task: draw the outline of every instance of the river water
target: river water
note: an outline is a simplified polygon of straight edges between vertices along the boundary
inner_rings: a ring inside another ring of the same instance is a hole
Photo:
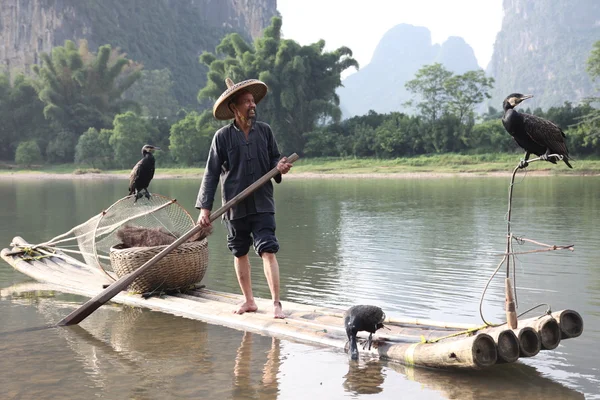
[[[394,363],[362,359],[356,365],[341,351],[262,336],[151,311],[115,305],[105,305],[76,328],[42,328],[58,321],[86,299],[49,290],[0,261],[0,399],[52,399],[56,398],[149,399],[200,398],[238,399],[357,398],[479,399],[484,397],[541,399],[600,398],[600,265],[600,177],[539,177],[518,175],[513,204],[513,233],[550,245],[575,244],[575,250],[518,255],[516,280],[519,313],[541,303],[549,304],[553,311],[568,308],[578,311],[586,323],[581,337],[563,341],[558,348],[514,364],[494,367],[484,371],[450,372],[405,367]],[[405,179],[306,179],[289,177],[276,187],[277,217],[283,300],[345,308],[356,303],[379,304],[389,316],[404,316],[457,322],[480,323],[479,307],[483,288],[499,262],[506,245],[506,215],[509,178],[489,177]],[[42,242],[90,218],[126,194],[126,180],[115,179],[32,180],[3,178],[0,182],[0,247],[7,247],[15,234],[35,243]],[[210,266],[203,282],[211,289],[239,293],[239,289],[225,241],[225,229],[218,223],[209,239]],[[176,199],[197,218],[193,205],[200,182],[189,179],[154,179],[150,190]],[[490,285],[482,306],[484,318],[497,323],[504,317],[503,269]],[[268,298],[269,292],[258,257],[252,255],[254,295]],[[518,251],[539,249],[534,244],[515,245]],[[544,312],[544,306],[528,316]]]

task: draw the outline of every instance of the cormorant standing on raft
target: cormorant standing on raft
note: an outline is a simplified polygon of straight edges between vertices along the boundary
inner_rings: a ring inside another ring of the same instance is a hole
[[[156,150],[160,150],[160,148],[150,145],[144,145],[142,148],[142,159],[135,165],[130,174],[129,195],[135,194],[135,198],[134,203],[144,196],[150,200],[150,195],[147,189],[154,175],[155,169],[155,159],[152,153]],[[146,193],[142,195],[142,189]]]
[[[368,340],[363,349],[368,345],[369,350],[371,347],[373,333],[377,330],[384,327],[383,322],[385,319],[385,314],[382,309],[376,306],[366,305],[357,305],[348,309],[344,315],[344,323],[350,346],[351,359],[356,360],[358,359],[358,350],[356,340],[356,336],[359,331],[363,331],[370,332]]]
[[[524,113],[517,112],[514,108],[523,101],[534,96],[517,93],[512,93],[503,102],[504,116],[503,114],[502,122],[507,132],[514,138],[518,145],[526,151],[525,157],[518,166],[523,169],[528,166],[528,159],[531,153],[535,154],[543,159],[556,165],[556,157],[547,157],[552,154],[558,154],[569,168],[573,168],[569,162],[569,156],[567,147],[564,140],[566,136],[558,126],[552,122],[536,116]]]

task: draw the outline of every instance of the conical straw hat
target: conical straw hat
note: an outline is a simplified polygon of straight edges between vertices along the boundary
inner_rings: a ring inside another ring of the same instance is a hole
[[[255,103],[258,104],[263,99],[267,92],[268,88],[264,82],[256,79],[250,79],[234,84],[232,80],[226,77],[226,82],[227,88],[216,101],[213,108],[213,114],[216,119],[221,120],[228,120],[234,118],[234,114],[229,105],[233,98],[242,90],[248,91],[253,95]]]

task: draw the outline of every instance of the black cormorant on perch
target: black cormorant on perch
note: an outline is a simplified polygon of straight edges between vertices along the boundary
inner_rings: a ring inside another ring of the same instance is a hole
[[[347,335],[349,340],[351,359],[355,360],[358,359],[358,349],[356,341],[356,336],[359,331],[365,331],[370,333],[368,340],[363,349],[368,345],[369,350],[371,348],[372,336],[377,330],[384,327],[383,322],[385,319],[385,314],[382,309],[376,306],[368,305],[357,305],[348,309],[344,315],[344,323]]]
[[[523,169],[528,165],[527,161],[531,153],[535,154],[545,160],[556,164],[556,157],[547,157],[553,153],[559,155],[568,167],[573,168],[569,162],[569,156],[567,147],[564,140],[566,136],[558,126],[552,122],[536,116],[524,113],[517,112],[514,108],[523,101],[534,96],[517,93],[512,93],[503,102],[504,116],[503,114],[502,122],[508,133],[514,138],[518,145],[526,151],[525,157],[518,166]]]
[[[135,194],[134,204],[139,199],[144,196],[149,199],[150,195],[147,189],[154,175],[155,169],[155,159],[152,153],[156,150],[160,150],[160,148],[150,145],[144,145],[142,148],[142,159],[135,165],[130,174],[129,195]],[[142,194],[142,189],[146,193]]]

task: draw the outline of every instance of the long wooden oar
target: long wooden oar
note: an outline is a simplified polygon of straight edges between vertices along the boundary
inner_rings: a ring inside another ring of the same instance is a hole
[[[59,322],[57,326],[65,326],[77,324],[86,318],[92,313],[119,293],[132,283],[138,277],[169,253],[185,242],[193,235],[205,229],[204,227],[198,224],[194,227],[137,269],[120,278],[99,294],[82,305]],[[277,175],[279,172],[276,167],[270,171],[247,188],[210,215],[210,221],[213,222],[233,206],[248,196],[261,186]],[[298,155],[295,153],[286,158],[288,163],[292,163],[298,159]]]

